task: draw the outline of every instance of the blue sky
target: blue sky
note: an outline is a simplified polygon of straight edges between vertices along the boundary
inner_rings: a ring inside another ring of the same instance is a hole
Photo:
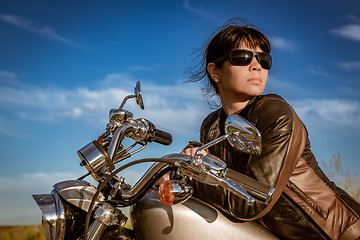
[[[48,193],[57,181],[76,178],[86,172],[80,167],[76,151],[94,139],[105,130],[109,109],[117,108],[125,96],[132,93],[136,81],[141,81],[146,110],[141,111],[131,100],[125,108],[134,113],[135,118],[145,117],[161,128],[173,134],[174,141],[170,147],[152,144],[136,157],[157,157],[181,150],[188,140],[197,140],[201,121],[211,111],[201,95],[198,84],[186,83],[188,67],[194,63],[193,51],[203,46],[215,30],[231,17],[240,17],[255,25],[269,37],[272,43],[273,67],[269,73],[268,85],[264,93],[276,93],[282,96],[292,105],[308,128],[313,151],[319,162],[329,161],[336,152],[342,155],[345,169],[355,174],[360,174],[360,76],[360,2],[355,0],[337,1],[253,1],[106,1],[16,1],[2,0],[0,4],[0,142],[1,146],[0,169],[0,225],[40,223],[40,212],[31,197],[32,193]],[[147,164],[127,171],[127,177],[132,183]]]

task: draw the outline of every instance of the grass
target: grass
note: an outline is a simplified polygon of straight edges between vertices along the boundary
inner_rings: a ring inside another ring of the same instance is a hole
[[[44,235],[42,231],[42,226],[38,225],[30,225],[26,226],[0,226],[0,240],[46,240]]]
[[[334,154],[331,159],[327,162],[323,161],[324,169],[325,172],[330,179],[335,182],[337,186],[341,187],[344,190],[355,199],[359,202],[360,202],[360,180],[356,173],[351,172],[349,171],[345,171],[343,168],[343,161],[342,156],[338,153],[339,154]]]

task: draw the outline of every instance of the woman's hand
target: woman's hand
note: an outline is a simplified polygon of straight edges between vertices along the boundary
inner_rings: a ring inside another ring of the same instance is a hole
[[[193,157],[198,148],[194,147],[195,148],[187,148],[185,149],[180,153],[185,154],[186,154]],[[203,150],[201,150],[200,153],[201,154],[205,156],[206,154],[207,156],[207,151]]]

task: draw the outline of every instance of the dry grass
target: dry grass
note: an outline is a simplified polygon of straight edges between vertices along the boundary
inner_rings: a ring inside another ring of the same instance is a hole
[[[355,199],[359,202],[360,202],[360,180],[356,173],[351,172],[349,171],[345,171],[343,168],[343,161],[342,156],[338,153],[339,154],[334,154],[332,159],[331,159],[327,162],[323,161],[324,169],[330,179],[336,183],[337,185],[343,189]]]
[[[29,226],[1,226],[0,229],[0,240],[46,240],[44,234],[43,236],[42,227],[39,225],[31,225]]]

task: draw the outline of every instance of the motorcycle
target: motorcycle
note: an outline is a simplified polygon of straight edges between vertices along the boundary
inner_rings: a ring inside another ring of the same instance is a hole
[[[123,108],[128,99],[135,98],[137,104],[144,110],[140,82],[137,82],[133,95],[125,97],[119,108],[109,110],[109,122],[106,126],[106,131],[96,140],[89,143],[77,152],[80,159],[80,165],[85,167],[88,173],[76,180],[63,181],[56,184],[50,194],[38,194],[33,196],[42,212],[42,224],[44,234],[47,240],[62,239],[83,239],[87,240],[106,239],[132,240],[137,239],[153,240],[172,239],[180,240],[191,239],[279,239],[255,221],[241,221],[230,217],[209,204],[193,196],[194,191],[190,182],[197,181],[206,184],[221,187],[244,199],[251,205],[258,201],[268,204],[271,200],[274,189],[263,184],[250,177],[228,168],[225,162],[211,155],[202,155],[200,152],[226,139],[237,150],[252,154],[259,154],[261,150],[261,136],[258,130],[246,120],[236,115],[231,115],[227,118],[225,126],[225,135],[198,148],[193,157],[179,153],[171,154],[158,158],[149,158],[130,161],[124,164],[124,160],[144,149],[148,143],[154,142],[166,145],[172,144],[172,135],[159,129],[151,122],[142,118],[134,119],[132,113]],[[151,166],[137,182],[134,186],[127,184],[124,177],[117,175],[127,168],[145,162],[154,162]],[[98,182],[97,188],[83,179],[90,175]],[[135,142],[126,149],[123,144],[126,138]],[[157,184],[164,175],[170,173],[171,179]],[[124,215],[124,207],[130,208],[130,214]],[[127,222],[131,222],[131,227],[127,227]],[[116,169],[115,164],[119,165]]]

